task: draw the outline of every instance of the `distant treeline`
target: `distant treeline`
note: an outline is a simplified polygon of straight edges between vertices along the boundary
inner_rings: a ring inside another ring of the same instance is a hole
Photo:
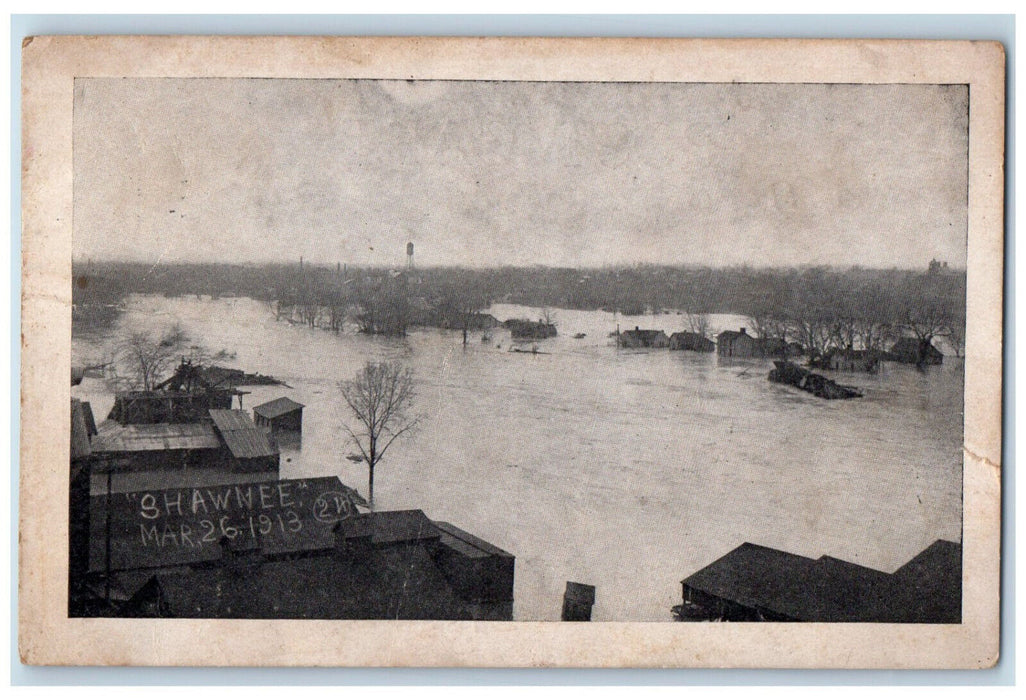
[[[788,337],[813,351],[830,346],[877,347],[884,336],[906,335],[929,339],[941,335],[952,336],[960,346],[965,310],[965,272],[935,263],[923,270],[812,267],[794,268],[632,266],[585,269],[539,267],[508,267],[485,269],[427,268],[410,271],[301,264],[234,265],[230,264],[150,264],[118,262],[86,263],[73,264],[73,299],[76,305],[118,304],[127,294],[243,296],[272,303],[311,324],[338,328],[347,314],[354,313],[364,332],[402,332],[412,317],[428,315],[453,327],[496,301],[530,306],[588,310],[602,309],[633,315],[673,308],[693,314],[730,313],[749,317],[752,330],[763,337]]]

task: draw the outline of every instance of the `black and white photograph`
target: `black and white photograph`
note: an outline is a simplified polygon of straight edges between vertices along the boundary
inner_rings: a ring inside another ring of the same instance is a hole
[[[70,459],[55,468],[66,491],[66,599],[49,601],[70,619],[479,621],[569,623],[659,623],[684,629],[743,623],[878,623],[941,628],[963,624],[968,365],[981,338],[1001,345],[1000,328],[972,331],[970,136],[976,96],[967,81],[803,81],[105,75],[101,71],[72,79],[70,144],[70,368]]]

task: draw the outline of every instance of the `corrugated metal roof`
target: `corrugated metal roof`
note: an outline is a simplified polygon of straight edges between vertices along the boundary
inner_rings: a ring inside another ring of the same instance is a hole
[[[106,421],[99,426],[99,430],[92,442],[93,453],[105,453],[198,449],[219,449],[221,445],[212,426],[204,423],[179,423],[137,424],[121,425],[113,421]]]
[[[304,405],[294,401],[287,397],[281,397],[252,408],[254,413],[268,419],[272,419],[300,409],[304,408]]]
[[[245,411],[234,409],[211,409],[209,412],[219,433],[233,456],[238,459],[247,459],[274,456],[279,454],[278,449],[271,442],[266,433],[256,426]]]

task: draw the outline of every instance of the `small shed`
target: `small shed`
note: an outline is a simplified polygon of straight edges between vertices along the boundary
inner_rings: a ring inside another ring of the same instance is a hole
[[[259,427],[268,428],[273,432],[283,431],[302,432],[302,412],[304,405],[294,401],[287,397],[281,397],[257,406],[253,408],[254,422]]]

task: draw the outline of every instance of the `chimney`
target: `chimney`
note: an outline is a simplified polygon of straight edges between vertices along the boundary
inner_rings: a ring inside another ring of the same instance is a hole
[[[595,600],[596,589],[594,585],[583,584],[575,582],[567,581],[561,617],[562,621],[590,621],[592,610]]]

